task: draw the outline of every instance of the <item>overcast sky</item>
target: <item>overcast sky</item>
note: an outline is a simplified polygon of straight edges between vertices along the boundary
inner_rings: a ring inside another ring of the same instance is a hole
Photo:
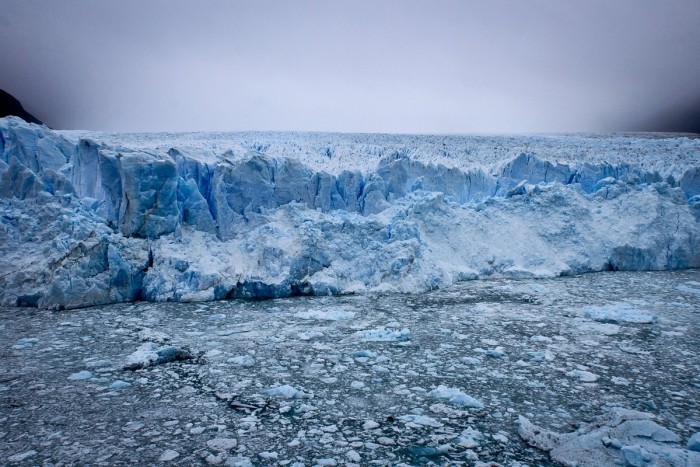
[[[0,0],[0,87],[17,97],[29,111],[55,128],[131,131],[248,130],[308,130],[353,132],[484,133],[647,130],[681,130],[684,123],[696,121],[700,107],[700,0],[555,0],[413,1],[351,0],[288,1]]]

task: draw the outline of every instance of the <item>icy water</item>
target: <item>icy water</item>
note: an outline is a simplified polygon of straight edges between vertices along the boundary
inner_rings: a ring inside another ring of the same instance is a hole
[[[516,433],[518,414],[554,431],[567,432],[616,406],[653,413],[659,422],[685,439],[700,428],[700,271],[636,273],[606,273],[533,281],[494,280],[470,282],[424,295],[322,297],[187,304],[137,303],[60,312],[0,308],[0,464],[58,465],[63,464],[122,465],[172,464],[275,465],[392,465],[403,464],[472,465],[479,461],[513,465],[552,465],[547,454],[525,444]],[[149,342],[188,350],[195,358],[125,371],[128,356]]]

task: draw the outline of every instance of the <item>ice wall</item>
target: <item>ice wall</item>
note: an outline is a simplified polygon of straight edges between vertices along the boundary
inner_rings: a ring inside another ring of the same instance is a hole
[[[419,292],[458,281],[494,275],[545,276],[611,269],[658,269],[700,267],[698,216],[700,209],[700,141],[685,138],[629,139],[635,157],[611,152],[612,164],[603,157],[610,144],[604,137],[584,141],[593,154],[558,158],[541,137],[501,140],[530,151],[509,156],[495,147],[496,157],[480,145],[473,158],[436,164],[430,147],[445,161],[447,145],[432,137],[406,137],[404,148],[397,144],[397,136],[387,135],[389,150],[381,150],[375,135],[357,135],[344,146],[341,161],[332,162],[335,154],[318,141],[328,135],[304,134],[286,135],[285,144],[247,144],[248,133],[231,142],[231,149],[221,151],[185,144],[175,147],[148,144],[150,135],[124,137],[126,146],[84,132],[77,140],[15,118],[0,119],[0,254],[0,304],[62,308],[132,300],[191,300],[380,291]],[[492,139],[475,141],[445,137],[450,145],[494,144]],[[280,134],[258,134],[278,142]],[[570,137],[571,146],[579,145],[580,137]]]

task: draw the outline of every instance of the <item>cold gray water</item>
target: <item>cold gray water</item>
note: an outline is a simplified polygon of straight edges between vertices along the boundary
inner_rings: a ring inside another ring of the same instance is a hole
[[[57,312],[23,308],[0,308],[0,464],[73,465],[223,464],[227,465],[474,465],[483,461],[505,465],[554,465],[547,452],[529,446],[518,435],[518,416],[558,433],[570,432],[617,406],[652,414],[656,422],[679,436],[681,448],[700,427],[700,270],[668,272],[602,273],[543,280],[492,280],[465,282],[451,288],[420,295],[309,297],[261,301],[227,301],[204,303],[135,303]]]

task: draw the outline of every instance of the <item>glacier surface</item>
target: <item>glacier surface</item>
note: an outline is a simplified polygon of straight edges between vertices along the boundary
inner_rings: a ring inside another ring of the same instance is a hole
[[[488,277],[547,277],[605,270],[658,270],[700,267],[700,139],[674,136],[608,135],[510,136],[438,136],[277,133],[122,134],[50,130],[9,116],[0,122],[0,305],[62,309],[136,300],[183,301],[378,292],[421,292],[464,280]]]

